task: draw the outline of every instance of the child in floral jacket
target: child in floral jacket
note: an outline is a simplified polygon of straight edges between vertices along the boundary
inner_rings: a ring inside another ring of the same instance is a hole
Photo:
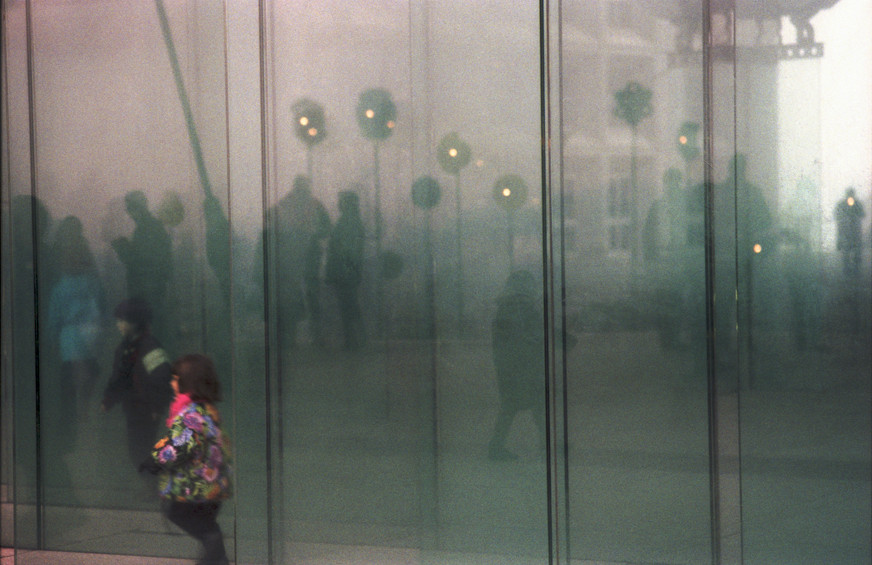
[[[198,354],[189,354],[173,362],[171,385],[175,394],[167,420],[168,434],[155,444],[150,460],[143,464],[144,469],[160,474],[160,496],[168,501],[167,515],[170,520],[203,544],[205,552],[204,564],[228,564],[221,531],[216,519],[222,501],[229,498],[231,491],[228,444],[220,426],[220,417],[213,404],[221,399],[220,386],[214,364],[208,357]]]

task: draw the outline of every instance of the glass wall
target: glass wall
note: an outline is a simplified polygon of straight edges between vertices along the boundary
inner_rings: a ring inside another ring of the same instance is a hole
[[[40,563],[40,550],[194,558],[200,545],[167,520],[155,477],[140,470],[171,409],[170,362],[188,352],[213,358],[223,390],[222,425],[232,444],[233,494],[218,514],[229,559],[238,563],[871,563],[872,471],[872,275],[868,208],[872,205],[871,9],[864,0],[812,1],[802,10],[779,3],[596,0],[552,2],[270,1],[3,2],[2,317],[2,541],[21,563]]]

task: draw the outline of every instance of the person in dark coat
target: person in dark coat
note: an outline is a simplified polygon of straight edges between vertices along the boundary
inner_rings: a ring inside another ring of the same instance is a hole
[[[310,336],[315,344],[323,345],[321,321],[322,313],[320,299],[321,271],[323,255],[322,242],[329,236],[331,227],[329,215],[321,202],[312,195],[310,178],[304,175],[298,175],[294,178],[292,190],[268,210],[268,226],[261,235],[258,247],[261,251],[257,258],[255,273],[264,268],[275,271],[277,323],[282,350],[296,347],[299,326],[308,316]],[[262,264],[263,255],[270,255],[269,264]]]
[[[862,219],[866,215],[862,205],[856,198],[856,194],[854,188],[848,188],[845,194],[845,198],[838,203],[834,212],[837,228],[837,248],[842,254],[844,275],[851,276],[859,274],[861,261],[862,233]]]
[[[126,416],[127,437],[130,459],[135,468],[149,456],[162,422],[162,416],[167,410],[171,396],[171,368],[168,356],[156,338],[150,333],[151,311],[147,303],[138,298],[122,301],[115,310],[116,325],[123,339],[115,351],[112,374],[103,394],[101,410],[106,412],[119,402]]]
[[[331,233],[328,243],[325,273],[326,282],[333,288],[337,298],[342,326],[345,348],[351,350],[358,349],[363,343],[364,335],[361,310],[358,294],[358,290],[362,281],[364,240],[365,234],[360,214],[359,197],[355,192],[345,191],[339,194],[340,217]]]
[[[537,295],[535,277],[528,271],[514,271],[509,277],[502,292],[497,301],[497,309],[492,325],[492,349],[500,401],[500,408],[488,448],[488,457],[493,460],[512,460],[518,457],[504,446],[516,415],[523,410],[531,410],[541,439],[544,444],[545,428],[545,407],[544,340],[542,307]]]
[[[131,237],[118,237],[110,244],[126,268],[127,297],[143,299],[152,310],[153,321],[152,328],[155,333],[165,339],[168,328],[166,327],[165,304],[166,291],[173,272],[172,241],[163,224],[149,211],[147,198],[142,191],[133,191],[125,195],[125,205],[128,214],[136,225]]]

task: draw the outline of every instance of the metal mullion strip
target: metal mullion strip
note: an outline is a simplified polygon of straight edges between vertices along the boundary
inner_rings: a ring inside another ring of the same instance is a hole
[[[714,108],[712,87],[713,81],[713,64],[711,40],[711,0],[703,0],[702,5],[703,89],[703,128],[704,174],[705,253],[706,367],[708,422],[711,562],[716,565],[720,563],[721,544],[720,531],[719,431],[718,426],[717,386],[715,367],[715,342],[714,279],[715,281],[714,258],[715,251],[713,227],[713,147]]]
[[[276,186],[271,156],[275,144],[270,139],[273,130],[270,126],[271,106],[274,102],[274,96],[268,95],[275,86],[273,41],[274,37],[273,19],[269,17],[269,0],[258,0],[259,17],[260,99],[261,127],[261,189],[263,233],[268,236],[263,238],[263,297],[265,360],[264,382],[265,406],[265,435],[267,478],[266,489],[267,561],[270,565],[283,562],[283,532],[275,532],[283,523],[283,465],[282,383],[281,352],[277,344],[277,311],[273,317],[271,310],[275,305],[276,274],[269,261],[276,256],[274,231],[271,238],[267,230],[270,226],[271,186]]]
[[[42,457],[40,376],[39,303],[39,247],[37,207],[32,205],[31,210],[31,233],[33,276],[34,366],[35,398],[34,396],[35,417],[34,421],[36,444],[35,448],[36,522],[37,548],[42,549],[45,544],[45,506],[44,477]],[[32,0],[27,0],[25,7],[26,45],[26,67],[28,98],[28,114],[31,194],[35,203],[38,199],[36,140],[36,131],[33,38],[32,7]]]
[[[712,21],[714,0],[702,0],[703,58],[703,77],[705,224],[706,366],[710,487],[711,537],[711,558],[714,565],[742,563],[741,484],[741,465],[731,466],[724,459],[732,452],[740,453],[739,422],[739,404],[725,403],[727,392],[719,389],[720,356],[729,352],[719,352],[716,337],[717,326],[717,307],[723,308],[736,302],[722,299],[718,305],[715,298],[725,290],[734,296],[738,273],[734,271],[732,289],[716,289],[716,281],[720,279],[715,255],[726,250],[717,250],[715,217],[719,214],[735,214],[735,210],[715,210],[715,201],[715,115],[718,105],[728,101],[732,117],[733,132],[729,138],[735,151],[736,109],[736,60],[735,49],[727,50],[731,57],[732,71],[729,75],[732,84],[730,90],[732,101],[718,100],[715,70],[719,55],[724,53],[724,46],[712,45]],[[731,47],[735,47],[735,0],[718,3],[719,12],[728,14],[732,19]],[[725,532],[739,537],[731,542],[725,539]],[[727,477],[728,472],[736,474],[734,478]],[[724,442],[724,438],[731,438],[728,444]],[[738,510],[731,513],[730,506]]]
[[[546,336],[545,359],[546,444],[547,472],[546,482],[548,511],[548,557],[551,564],[570,563],[568,527],[569,505],[567,441],[566,371],[565,322],[565,287],[563,213],[562,121],[561,24],[562,0],[541,0],[539,9],[540,59],[541,178],[542,226],[543,322]]]

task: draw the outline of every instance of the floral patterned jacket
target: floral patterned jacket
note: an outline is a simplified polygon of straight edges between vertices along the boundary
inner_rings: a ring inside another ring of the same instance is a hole
[[[229,497],[231,493],[229,458],[229,447],[220,426],[220,418],[213,405],[190,402],[172,419],[167,435],[157,442],[152,451],[152,457],[161,470],[159,479],[160,497],[181,502],[201,502],[220,501]]]

